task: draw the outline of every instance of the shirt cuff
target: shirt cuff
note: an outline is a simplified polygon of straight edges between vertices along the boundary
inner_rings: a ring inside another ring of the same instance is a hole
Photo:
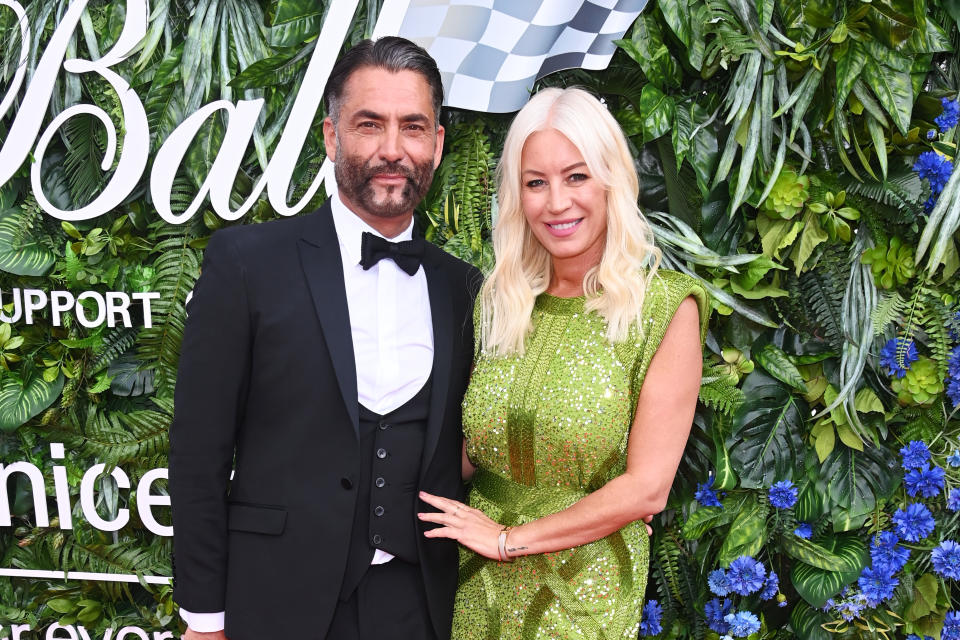
[[[196,613],[180,608],[180,615],[192,631],[206,633],[220,631],[224,630],[225,626],[224,620],[225,616],[225,612],[204,613]]]

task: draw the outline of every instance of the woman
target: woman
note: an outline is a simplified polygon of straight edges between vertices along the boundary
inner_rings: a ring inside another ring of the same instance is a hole
[[[473,475],[468,505],[424,493],[421,497],[441,512],[420,514],[422,520],[439,524],[425,535],[455,539],[463,545],[453,628],[453,638],[636,638],[648,567],[649,543],[644,522],[663,509],[692,423],[701,372],[701,344],[708,312],[707,294],[692,278],[658,269],[659,253],[637,205],[638,181],[624,135],[601,102],[580,89],[542,90],[519,112],[508,133],[499,170],[500,216],[493,234],[497,264],[481,292],[475,313],[480,346],[464,403],[464,476]]]

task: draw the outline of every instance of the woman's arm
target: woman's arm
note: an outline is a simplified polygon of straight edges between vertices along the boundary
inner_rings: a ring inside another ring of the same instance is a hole
[[[650,365],[642,386],[628,444],[626,472],[568,508],[512,529],[508,538],[508,552],[511,556],[550,552],[582,545],[602,538],[635,520],[646,519],[664,508],[691,427],[698,394],[702,367],[702,353],[699,338],[699,319],[696,301],[689,296],[680,304]],[[442,512],[420,514],[421,519],[445,525],[425,532],[426,537],[445,537],[455,539],[476,552],[493,559],[498,559],[498,537],[501,526],[478,511],[455,501],[422,493],[421,498]]]
[[[476,470],[476,467],[469,458],[466,449],[466,440],[464,439],[462,450],[462,458],[461,462],[462,478],[464,482],[468,482],[472,479],[473,475]]]

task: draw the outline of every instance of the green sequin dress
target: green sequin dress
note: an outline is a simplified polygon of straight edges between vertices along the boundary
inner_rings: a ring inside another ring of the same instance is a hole
[[[705,292],[693,278],[661,269],[646,293],[642,332],[634,328],[626,341],[612,345],[605,339],[605,324],[598,314],[584,312],[584,298],[559,298],[545,294],[538,297],[533,314],[533,327],[524,356],[496,357],[480,352],[463,403],[463,419],[468,455],[477,466],[468,503],[503,525],[518,525],[564,509],[626,470],[627,441],[643,379],[668,325],[681,301],[691,294],[698,300],[704,331],[709,306]],[[562,638],[618,639],[637,638],[649,560],[649,543],[643,522],[635,522],[599,541],[559,552],[518,557],[511,563],[494,562],[461,547],[459,588],[456,597],[452,636],[454,640]]]

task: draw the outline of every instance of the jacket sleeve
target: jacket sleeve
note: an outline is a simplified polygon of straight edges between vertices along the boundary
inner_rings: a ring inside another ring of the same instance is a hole
[[[225,590],[227,567],[227,495],[238,427],[242,418],[250,375],[251,313],[239,251],[233,242],[233,234],[228,231],[214,234],[205,252],[201,274],[188,305],[175,392],[175,411],[170,433],[169,478],[174,535],[174,597],[179,604],[193,612],[217,612],[225,610]]]

